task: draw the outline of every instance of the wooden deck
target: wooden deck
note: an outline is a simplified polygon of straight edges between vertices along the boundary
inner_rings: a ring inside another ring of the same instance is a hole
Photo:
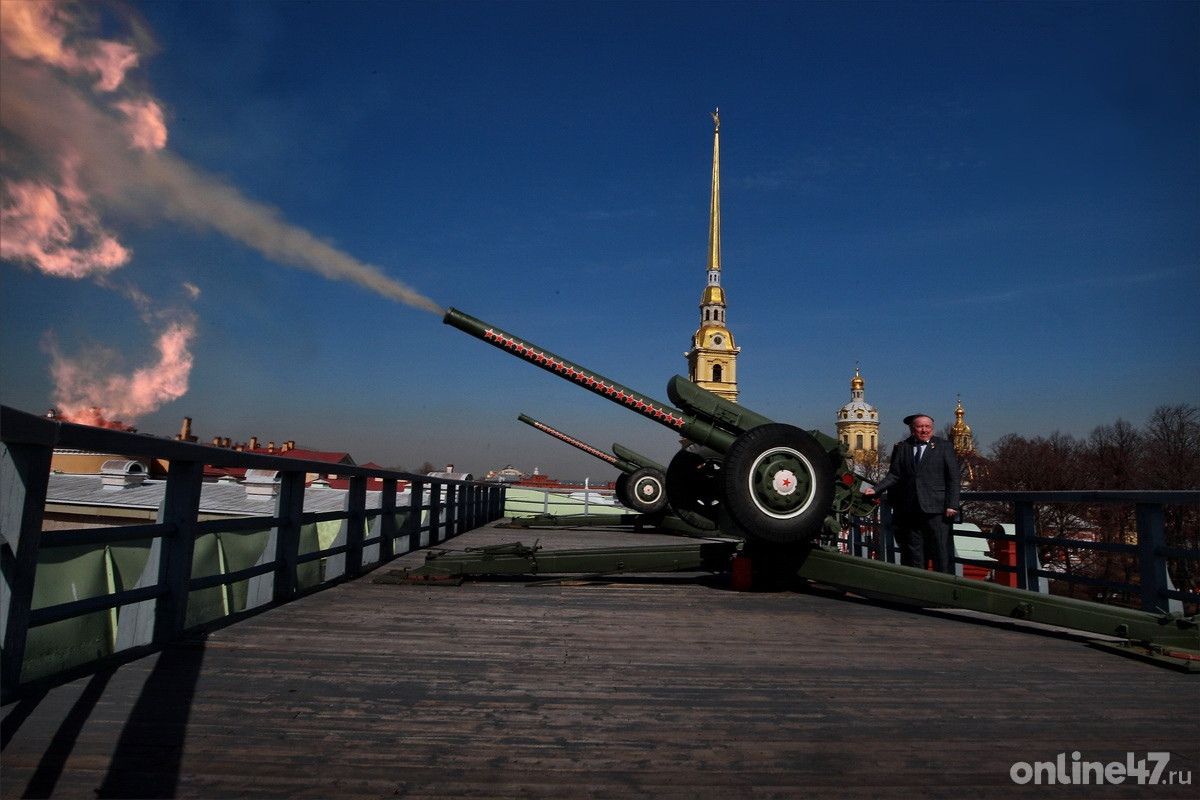
[[[1200,679],[1097,651],[1078,638],[959,618],[958,614],[904,610],[822,592],[737,593],[710,579],[674,576],[531,586],[508,580],[469,582],[461,586],[399,586],[373,582],[396,563],[367,576],[4,709],[2,797],[357,798],[601,798],[1148,797],[1195,797],[1200,774]],[[1192,785],[1014,786],[1009,769],[1016,762],[1050,761],[1075,751],[1086,761],[1110,762],[1169,751],[1169,767]],[[517,531],[488,528],[453,540],[452,547],[517,540],[561,547],[659,540],[611,531]]]

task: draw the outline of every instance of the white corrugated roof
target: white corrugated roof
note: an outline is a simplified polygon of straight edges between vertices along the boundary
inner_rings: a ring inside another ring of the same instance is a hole
[[[159,480],[148,480],[139,485],[122,488],[104,488],[100,475],[66,474],[50,474],[46,502],[121,508],[156,509],[161,506],[167,482]],[[201,488],[200,512],[207,513],[253,516],[270,515],[275,507],[276,500],[268,496],[248,496],[243,485],[239,483],[202,483]],[[304,492],[304,512],[340,511],[344,508],[347,492],[340,489],[309,487]],[[380,491],[367,491],[367,508],[378,508]]]

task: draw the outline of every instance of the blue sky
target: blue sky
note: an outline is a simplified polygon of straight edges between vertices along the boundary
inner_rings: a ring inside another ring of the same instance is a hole
[[[777,420],[831,433],[858,361],[887,442],[906,433],[900,418],[917,410],[949,423],[959,394],[982,449],[1006,433],[1083,435],[1120,417],[1140,425],[1157,405],[1200,402],[1200,3],[943,3],[607,3],[155,2],[135,4],[133,17],[102,16],[98,35],[137,43],[144,56],[126,79],[165,109],[166,152],[196,174],[277,211],[278,218],[427,297],[495,324],[659,400],[685,361],[704,283],[714,107],[721,107],[723,273],[743,404]],[[356,460],[415,468],[425,461],[480,473],[509,464],[562,477],[609,480],[612,469],[517,422],[523,412],[604,449],[616,441],[666,463],[676,445],[672,433],[443,325],[437,315],[272,257],[184,214],[111,198],[95,211],[133,256],[107,280],[55,278],[13,258],[0,265],[0,400],[37,413],[53,404],[52,349],[78,360],[102,350],[111,369],[129,374],[155,359],[154,342],[164,320],[112,286],[118,280],[194,321],[187,393],[134,420],[140,430],[172,436],[189,415],[197,433],[352,452]]]

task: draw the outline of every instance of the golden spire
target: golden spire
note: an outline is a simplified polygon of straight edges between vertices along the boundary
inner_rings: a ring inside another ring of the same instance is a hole
[[[951,427],[951,435],[953,446],[958,454],[974,452],[975,448],[971,428],[964,421],[964,411],[961,400],[961,394],[959,394],[955,413],[956,421]]]
[[[714,136],[706,285],[700,303],[700,325],[693,336],[691,350],[687,353],[690,380],[732,402],[737,402],[736,357],[740,349],[735,345],[733,336],[726,326],[726,299],[721,283],[719,154],[719,109],[711,113],[714,125]]]
[[[714,124],[714,140],[710,216],[708,266],[709,270],[717,270],[721,269],[720,224],[719,152],[719,109],[712,113]]]

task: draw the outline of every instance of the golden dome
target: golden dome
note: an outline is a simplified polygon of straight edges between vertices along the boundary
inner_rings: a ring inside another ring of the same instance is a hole
[[[726,303],[723,290],[721,286],[710,285],[705,288],[702,298],[702,304],[707,305],[716,304],[724,306]]]

